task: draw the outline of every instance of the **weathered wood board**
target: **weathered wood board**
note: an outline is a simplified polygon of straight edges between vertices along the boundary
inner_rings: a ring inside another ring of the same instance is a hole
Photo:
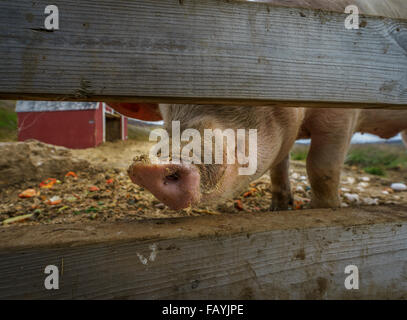
[[[307,210],[295,212],[276,212],[265,214],[242,214],[154,220],[139,222],[107,224],[93,223],[86,225],[48,225],[0,228],[0,299],[22,298],[59,299],[65,298],[82,299],[88,298],[151,299],[322,299],[407,298],[407,207],[363,207],[337,210]],[[56,265],[60,271],[60,290],[45,290],[44,285],[44,270],[47,265]],[[359,270],[359,290],[346,290],[344,284],[346,276],[344,272],[346,265],[356,265]]]
[[[282,103],[288,106],[378,107],[401,108],[407,105],[407,20],[361,16],[359,30],[347,30],[344,25],[346,14],[317,10],[270,6],[266,4],[220,0],[148,0],[138,1],[116,0],[56,0],[52,2],[59,7],[60,29],[51,32],[44,29],[44,9],[50,1],[4,0],[0,2],[0,99],[21,99],[172,102],[185,103],[265,104]]]
[[[382,17],[407,19],[407,6],[404,0],[254,0],[256,1],[276,5],[298,8],[317,9],[321,10],[334,11],[342,13],[345,12],[345,8],[350,5],[355,5],[358,7],[359,13],[369,15],[382,16]]]

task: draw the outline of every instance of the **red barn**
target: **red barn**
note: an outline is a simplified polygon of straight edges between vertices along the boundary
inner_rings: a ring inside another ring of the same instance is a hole
[[[43,142],[55,145],[76,149],[94,147],[106,141],[127,140],[127,118],[118,113],[102,102],[69,102],[39,101],[17,101],[16,110],[18,117],[18,140],[23,141],[29,139],[36,139]]]

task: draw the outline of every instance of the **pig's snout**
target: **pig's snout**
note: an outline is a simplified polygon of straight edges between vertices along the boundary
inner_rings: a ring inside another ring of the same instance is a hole
[[[129,169],[129,175],[132,181],[140,186],[149,190],[157,199],[161,201],[173,210],[177,210],[186,208],[199,202],[200,198],[200,175],[198,169],[192,165],[182,164],[153,164],[139,163],[135,162]]]

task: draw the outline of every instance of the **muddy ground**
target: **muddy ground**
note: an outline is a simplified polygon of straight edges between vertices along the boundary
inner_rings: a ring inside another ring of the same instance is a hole
[[[204,207],[178,211],[172,211],[153,197],[150,193],[131,183],[126,172],[129,165],[134,157],[148,151],[149,146],[146,142],[132,140],[104,144],[95,148],[83,150],[73,150],[47,145],[34,141],[19,143],[13,142],[0,144],[1,157],[0,162],[0,227],[6,227],[13,224],[42,224],[79,223],[90,220],[103,221],[126,221],[146,219],[155,219],[172,217],[242,213],[253,214],[270,211],[271,195],[269,188],[269,176],[265,175],[248,186],[247,190],[238,197],[218,206]],[[368,174],[356,166],[344,166],[340,193],[344,207],[350,206],[390,204],[407,204],[407,191],[396,192],[389,188],[392,182],[407,182],[407,170],[396,170],[387,172],[386,178]],[[301,214],[301,209],[309,207],[310,189],[306,174],[305,161],[291,161],[291,178],[295,199],[293,214]]]

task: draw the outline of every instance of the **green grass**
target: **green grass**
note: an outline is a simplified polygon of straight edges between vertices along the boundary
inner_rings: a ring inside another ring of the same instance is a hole
[[[402,144],[368,144],[364,145],[352,145],[344,163],[351,166],[356,166],[364,170],[364,172],[375,175],[382,176],[386,175],[386,171],[391,170],[398,170],[407,169],[407,150]],[[291,152],[291,159],[294,160],[304,161],[307,157],[309,147],[304,145],[296,145]]]
[[[0,141],[17,141],[17,115],[15,111],[12,103],[0,101]]]
[[[291,153],[291,159],[293,160],[302,161],[306,160],[308,152],[308,150],[293,150]]]
[[[355,165],[363,168],[365,172],[376,175],[385,175],[385,170],[399,170],[407,167],[407,153],[404,147],[400,145],[367,145],[363,146],[353,147],[349,153],[346,160],[346,164],[351,165]]]
[[[292,160],[301,161],[305,161],[307,157],[309,149],[309,145],[295,144],[290,153],[290,159]]]
[[[384,176],[385,174],[385,172],[383,168],[377,167],[366,167],[365,169],[364,167],[364,172],[368,173],[369,174],[381,176]]]

